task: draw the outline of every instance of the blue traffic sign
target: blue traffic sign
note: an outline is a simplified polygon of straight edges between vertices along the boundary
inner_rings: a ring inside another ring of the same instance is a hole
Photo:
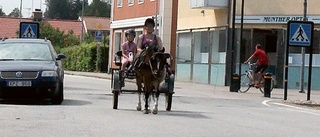
[[[103,34],[101,30],[96,30],[95,33],[95,37],[97,41],[101,41],[103,36]]]
[[[39,23],[35,22],[21,22],[20,25],[20,33],[19,37],[22,38],[39,38]]]
[[[311,46],[312,37],[313,33],[313,22],[303,21],[289,21],[288,24],[288,44],[291,46]]]

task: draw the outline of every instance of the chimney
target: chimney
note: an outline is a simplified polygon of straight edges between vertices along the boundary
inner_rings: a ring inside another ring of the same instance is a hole
[[[42,13],[41,9],[35,9],[35,11],[33,13],[33,21],[42,21],[43,17],[42,19]]]

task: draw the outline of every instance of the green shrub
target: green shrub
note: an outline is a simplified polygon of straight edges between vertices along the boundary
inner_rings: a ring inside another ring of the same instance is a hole
[[[78,46],[72,46],[64,48],[61,49],[61,53],[67,56],[67,58],[62,62],[65,70],[75,71],[96,72],[105,72],[107,71],[108,63],[108,56],[109,48],[110,47],[99,44],[99,45],[95,43],[85,43]],[[97,47],[98,49],[98,55],[97,52]]]

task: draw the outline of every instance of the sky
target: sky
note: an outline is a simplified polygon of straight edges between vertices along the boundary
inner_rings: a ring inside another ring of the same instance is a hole
[[[42,11],[45,11],[46,6],[45,3],[46,0],[22,0],[22,16],[26,18],[30,17],[32,15],[32,11],[34,11],[34,9],[40,9],[40,7]],[[3,12],[7,15],[12,12],[13,9],[16,8],[20,9],[20,4],[21,0],[0,0],[0,10],[2,7]],[[92,1],[93,0],[88,0],[89,5]]]

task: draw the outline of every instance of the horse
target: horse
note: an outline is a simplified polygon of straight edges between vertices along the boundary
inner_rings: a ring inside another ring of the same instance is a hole
[[[163,52],[158,52],[156,46],[149,46],[140,54],[145,54],[145,56],[142,61],[144,62],[144,64],[140,66],[134,65],[134,70],[136,74],[136,83],[139,96],[137,108],[138,111],[141,111],[141,97],[142,87],[143,89],[145,103],[144,114],[148,114],[150,112],[148,108],[149,108],[149,98],[150,94],[152,95],[154,102],[154,106],[152,111],[153,115],[158,113],[158,101],[160,93],[159,87],[161,82],[164,81],[167,72],[165,67],[166,61],[167,58]],[[156,98],[154,98],[154,93],[156,96]],[[137,56],[136,59],[138,58]]]

